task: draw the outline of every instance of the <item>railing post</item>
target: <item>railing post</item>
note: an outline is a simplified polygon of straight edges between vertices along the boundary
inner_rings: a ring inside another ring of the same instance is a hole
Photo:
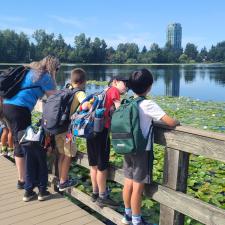
[[[50,185],[52,190],[57,191],[57,184],[56,186],[57,181],[56,178],[57,178],[59,174],[58,173],[58,155],[56,149],[53,149],[51,153],[50,152],[49,163],[49,171],[53,176],[50,177]]]
[[[163,185],[172,189],[178,191],[185,193],[186,193],[187,185],[188,172],[189,160],[189,153],[187,153],[170,148],[166,148],[165,152],[164,163]],[[184,223],[184,215],[166,206],[161,204],[160,207],[160,220],[159,224],[162,225],[183,225]]]

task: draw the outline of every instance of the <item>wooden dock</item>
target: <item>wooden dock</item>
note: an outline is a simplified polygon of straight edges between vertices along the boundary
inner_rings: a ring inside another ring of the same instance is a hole
[[[35,200],[28,202],[23,202],[22,199],[24,192],[23,190],[17,190],[16,187],[17,177],[16,172],[16,168],[12,162],[0,155],[0,224],[3,225],[15,224],[16,225],[32,225],[36,224],[49,225],[67,225],[71,224],[76,225],[82,225],[86,224],[91,225],[101,225],[105,223],[103,223],[87,212],[71,202],[67,199],[61,195],[57,193],[50,190],[52,196],[47,200],[42,202]]]

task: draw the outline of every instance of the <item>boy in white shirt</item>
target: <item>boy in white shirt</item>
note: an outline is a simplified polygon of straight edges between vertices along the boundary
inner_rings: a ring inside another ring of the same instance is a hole
[[[141,215],[141,207],[142,195],[144,188],[144,183],[150,183],[152,179],[153,159],[154,159],[153,152],[152,144],[148,144],[145,150],[140,151],[136,154],[126,154],[124,157],[124,174],[125,178],[123,192],[123,197],[125,208],[125,212],[124,217],[122,220],[122,224],[145,225],[150,225],[150,223],[146,222]],[[153,120],[160,120],[169,126],[175,127],[179,122],[173,119],[166,114],[156,103],[151,100],[145,99],[139,103],[139,111],[140,125],[143,135],[143,136],[147,138],[149,130],[152,125]],[[129,88],[138,96],[146,96],[151,89],[153,82],[153,77],[150,71],[146,69],[143,69],[138,71],[133,72],[129,79]]]

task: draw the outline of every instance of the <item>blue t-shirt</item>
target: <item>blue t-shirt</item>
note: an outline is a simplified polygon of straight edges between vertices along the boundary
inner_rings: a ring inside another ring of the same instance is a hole
[[[9,99],[4,99],[3,102],[5,104],[10,104],[29,108],[30,111],[32,111],[38,99],[39,98],[43,97],[46,91],[53,90],[55,89],[55,84],[50,74],[46,73],[42,75],[40,79],[34,82],[33,79],[34,75],[35,75],[33,70],[30,70],[26,75],[21,85],[21,88],[35,86],[39,86],[42,88],[37,88],[27,89],[19,91],[16,95]]]

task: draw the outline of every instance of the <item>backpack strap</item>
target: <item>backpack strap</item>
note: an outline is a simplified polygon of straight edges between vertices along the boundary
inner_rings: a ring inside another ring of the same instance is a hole
[[[106,88],[101,92],[103,93],[104,91],[104,97],[102,103],[103,108],[104,107],[106,99],[106,97],[108,90],[112,87],[108,87]]]
[[[150,133],[154,132],[153,131],[153,122],[152,120],[152,124],[150,124],[148,132],[147,137],[146,137],[148,141],[147,142],[146,148],[149,146],[150,143],[151,145],[150,147],[151,149],[145,149],[147,150],[151,150],[153,148],[153,139],[152,141],[153,137],[152,135],[150,138]],[[136,98],[134,98],[135,103],[136,101],[137,103],[137,104],[142,101],[146,99],[146,97],[144,96],[140,96]],[[150,139],[151,137],[151,141]]]
[[[33,85],[35,86],[24,87],[19,89],[19,91],[26,90],[27,89],[40,88],[40,89],[43,93],[44,91],[40,85]],[[26,76],[30,69],[29,68],[25,66],[23,72],[25,75]]]
[[[71,96],[68,102],[68,106],[66,110],[69,110],[70,112],[71,105],[73,101],[75,94],[80,91],[85,91],[82,89],[78,88],[74,88],[72,89],[68,89],[72,91],[73,91],[73,95]],[[76,111],[79,106],[79,103],[77,107],[74,111],[75,113]]]
[[[42,92],[43,91],[44,93],[44,91],[41,86],[35,85],[33,86],[21,88],[20,87],[19,91],[23,90],[36,88],[40,88]]]
[[[147,136],[147,140],[148,140],[146,148],[147,146],[148,148],[148,144],[150,140],[148,139],[152,137],[149,137],[150,134],[153,128],[153,120],[152,123],[149,127],[148,133]],[[144,96],[140,96],[136,98],[134,98],[135,103],[136,101],[137,103],[137,104],[142,101],[146,99],[146,97]],[[150,150],[149,148],[148,150]],[[152,143],[152,140],[151,141]],[[152,146],[151,147],[152,149]]]
[[[138,103],[141,102],[141,101],[146,99],[146,97],[144,96],[140,96],[135,98],[133,96],[133,100]]]

